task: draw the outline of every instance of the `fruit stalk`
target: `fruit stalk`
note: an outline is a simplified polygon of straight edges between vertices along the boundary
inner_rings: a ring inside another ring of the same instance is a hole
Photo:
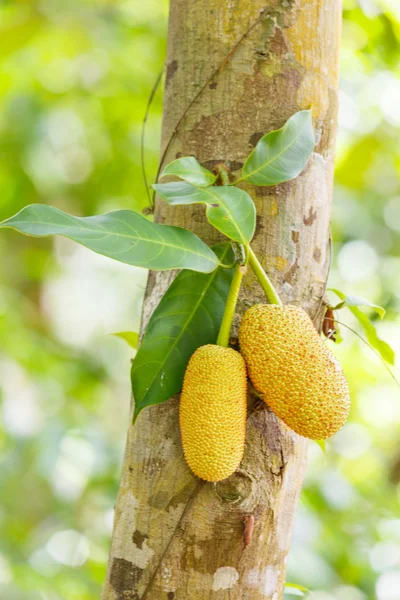
[[[249,262],[252,269],[260,283],[260,284],[264,291],[267,299],[270,304],[274,304],[282,307],[282,303],[272,283],[268,277],[259,261],[256,256],[254,252],[250,246],[248,246],[247,250]]]
[[[229,347],[230,334],[237,301],[243,277],[246,270],[246,265],[237,264],[235,269],[226,304],[223,317],[216,344],[223,347]]]
[[[265,293],[267,299],[270,304],[275,304],[281,306],[283,305],[273,285],[256,256],[250,245],[248,244],[245,249],[251,267]],[[215,171],[219,177],[222,185],[231,185],[229,179],[229,170],[225,164],[221,163],[215,167]],[[239,179],[232,185],[235,185],[241,180]]]

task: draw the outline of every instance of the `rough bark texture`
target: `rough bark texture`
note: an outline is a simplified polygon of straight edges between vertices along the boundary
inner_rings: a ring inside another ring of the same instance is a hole
[[[294,181],[272,188],[247,188],[257,203],[258,217],[254,248],[285,302],[301,304],[318,323],[318,311],[324,291],[329,261],[329,226],[337,104],[338,62],[341,9],[339,0],[171,0],[163,135],[164,163],[182,155],[194,155],[208,169],[224,160],[235,173],[263,133],[281,126],[296,110],[312,107],[318,143],[306,170]],[[183,459],[178,424],[178,397],[162,405],[144,410],[129,432],[118,501],[104,600],[238,600],[278,600],[282,598],[291,531],[305,466],[307,441],[291,432],[267,408],[252,413],[248,420],[246,453],[239,472],[219,484],[205,484],[193,478]],[[190,228],[210,244],[218,240],[218,234],[207,225],[202,207],[173,207],[157,204],[156,220]],[[143,327],[171,281],[173,273],[150,274],[143,314]],[[265,298],[251,273],[247,274],[242,292],[236,320],[246,307]],[[244,547],[245,519],[255,525],[250,543]]]

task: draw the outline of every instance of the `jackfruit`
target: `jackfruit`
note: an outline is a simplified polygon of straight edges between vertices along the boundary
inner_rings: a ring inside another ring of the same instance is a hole
[[[215,345],[206,345],[198,348],[190,359],[185,373],[180,402],[180,428],[185,459],[193,473],[206,481],[215,482],[229,477],[239,466],[244,453],[247,400],[247,380],[245,360],[236,350]]]
[[[318,334],[305,311],[295,306],[255,305],[246,311],[242,319],[239,331],[240,350],[246,361],[249,377],[255,388],[262,396],[264,401],[287,426],[302,436],[316,440],[328,438],[337,432],[346,422],[350,408],[350,397],[347,381],[340,364]]]

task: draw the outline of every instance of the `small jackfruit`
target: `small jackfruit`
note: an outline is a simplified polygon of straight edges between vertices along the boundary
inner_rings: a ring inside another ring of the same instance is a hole
[[[247,397],[247,380],[245,360],[236,350],[215,345],[206,345],[198,348],[190,359],[185,373],[180,402],[180,428],[185,459],[193,473],[206,481],[215,482],[229,477],[238,467],[243,456],[245,439]]]
[[[319,336],[307,314],[300,308],[292,306],[256,305],[246,311],[242,319],[239,332],[240,350],[246,361],[249,376],[255,388],[262,396],[267,405],[293,430],[302,436],[316,440],[328,438],[337,432],[346,422],[350,408],[350,397],[347,381],[340,364]]]

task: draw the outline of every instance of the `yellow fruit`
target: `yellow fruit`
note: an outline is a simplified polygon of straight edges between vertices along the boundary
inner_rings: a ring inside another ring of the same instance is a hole
[[[206,345],[197,349],[192,356],[186,369],[180,403],[180,424],[182,441],[185,458],[193,473],[202,479],[212,482],[219,481],[228,477],[236,470],[240,463],[244,452],[247,397],[247,382],[245,360],[236,350],[215,345]]]
[[[274,305],[255,305],[244,313],[239,332],[240,350],[246,361],[249,376],[256,390],[261,394],[268,405],[289,427],[302,436],[317,440],[328,438],[338,431],[346,422],[350,408],[350,401],[348,385],[340,364],[319,336],[307,314],[300,308],[292,306],[281,307]]]

